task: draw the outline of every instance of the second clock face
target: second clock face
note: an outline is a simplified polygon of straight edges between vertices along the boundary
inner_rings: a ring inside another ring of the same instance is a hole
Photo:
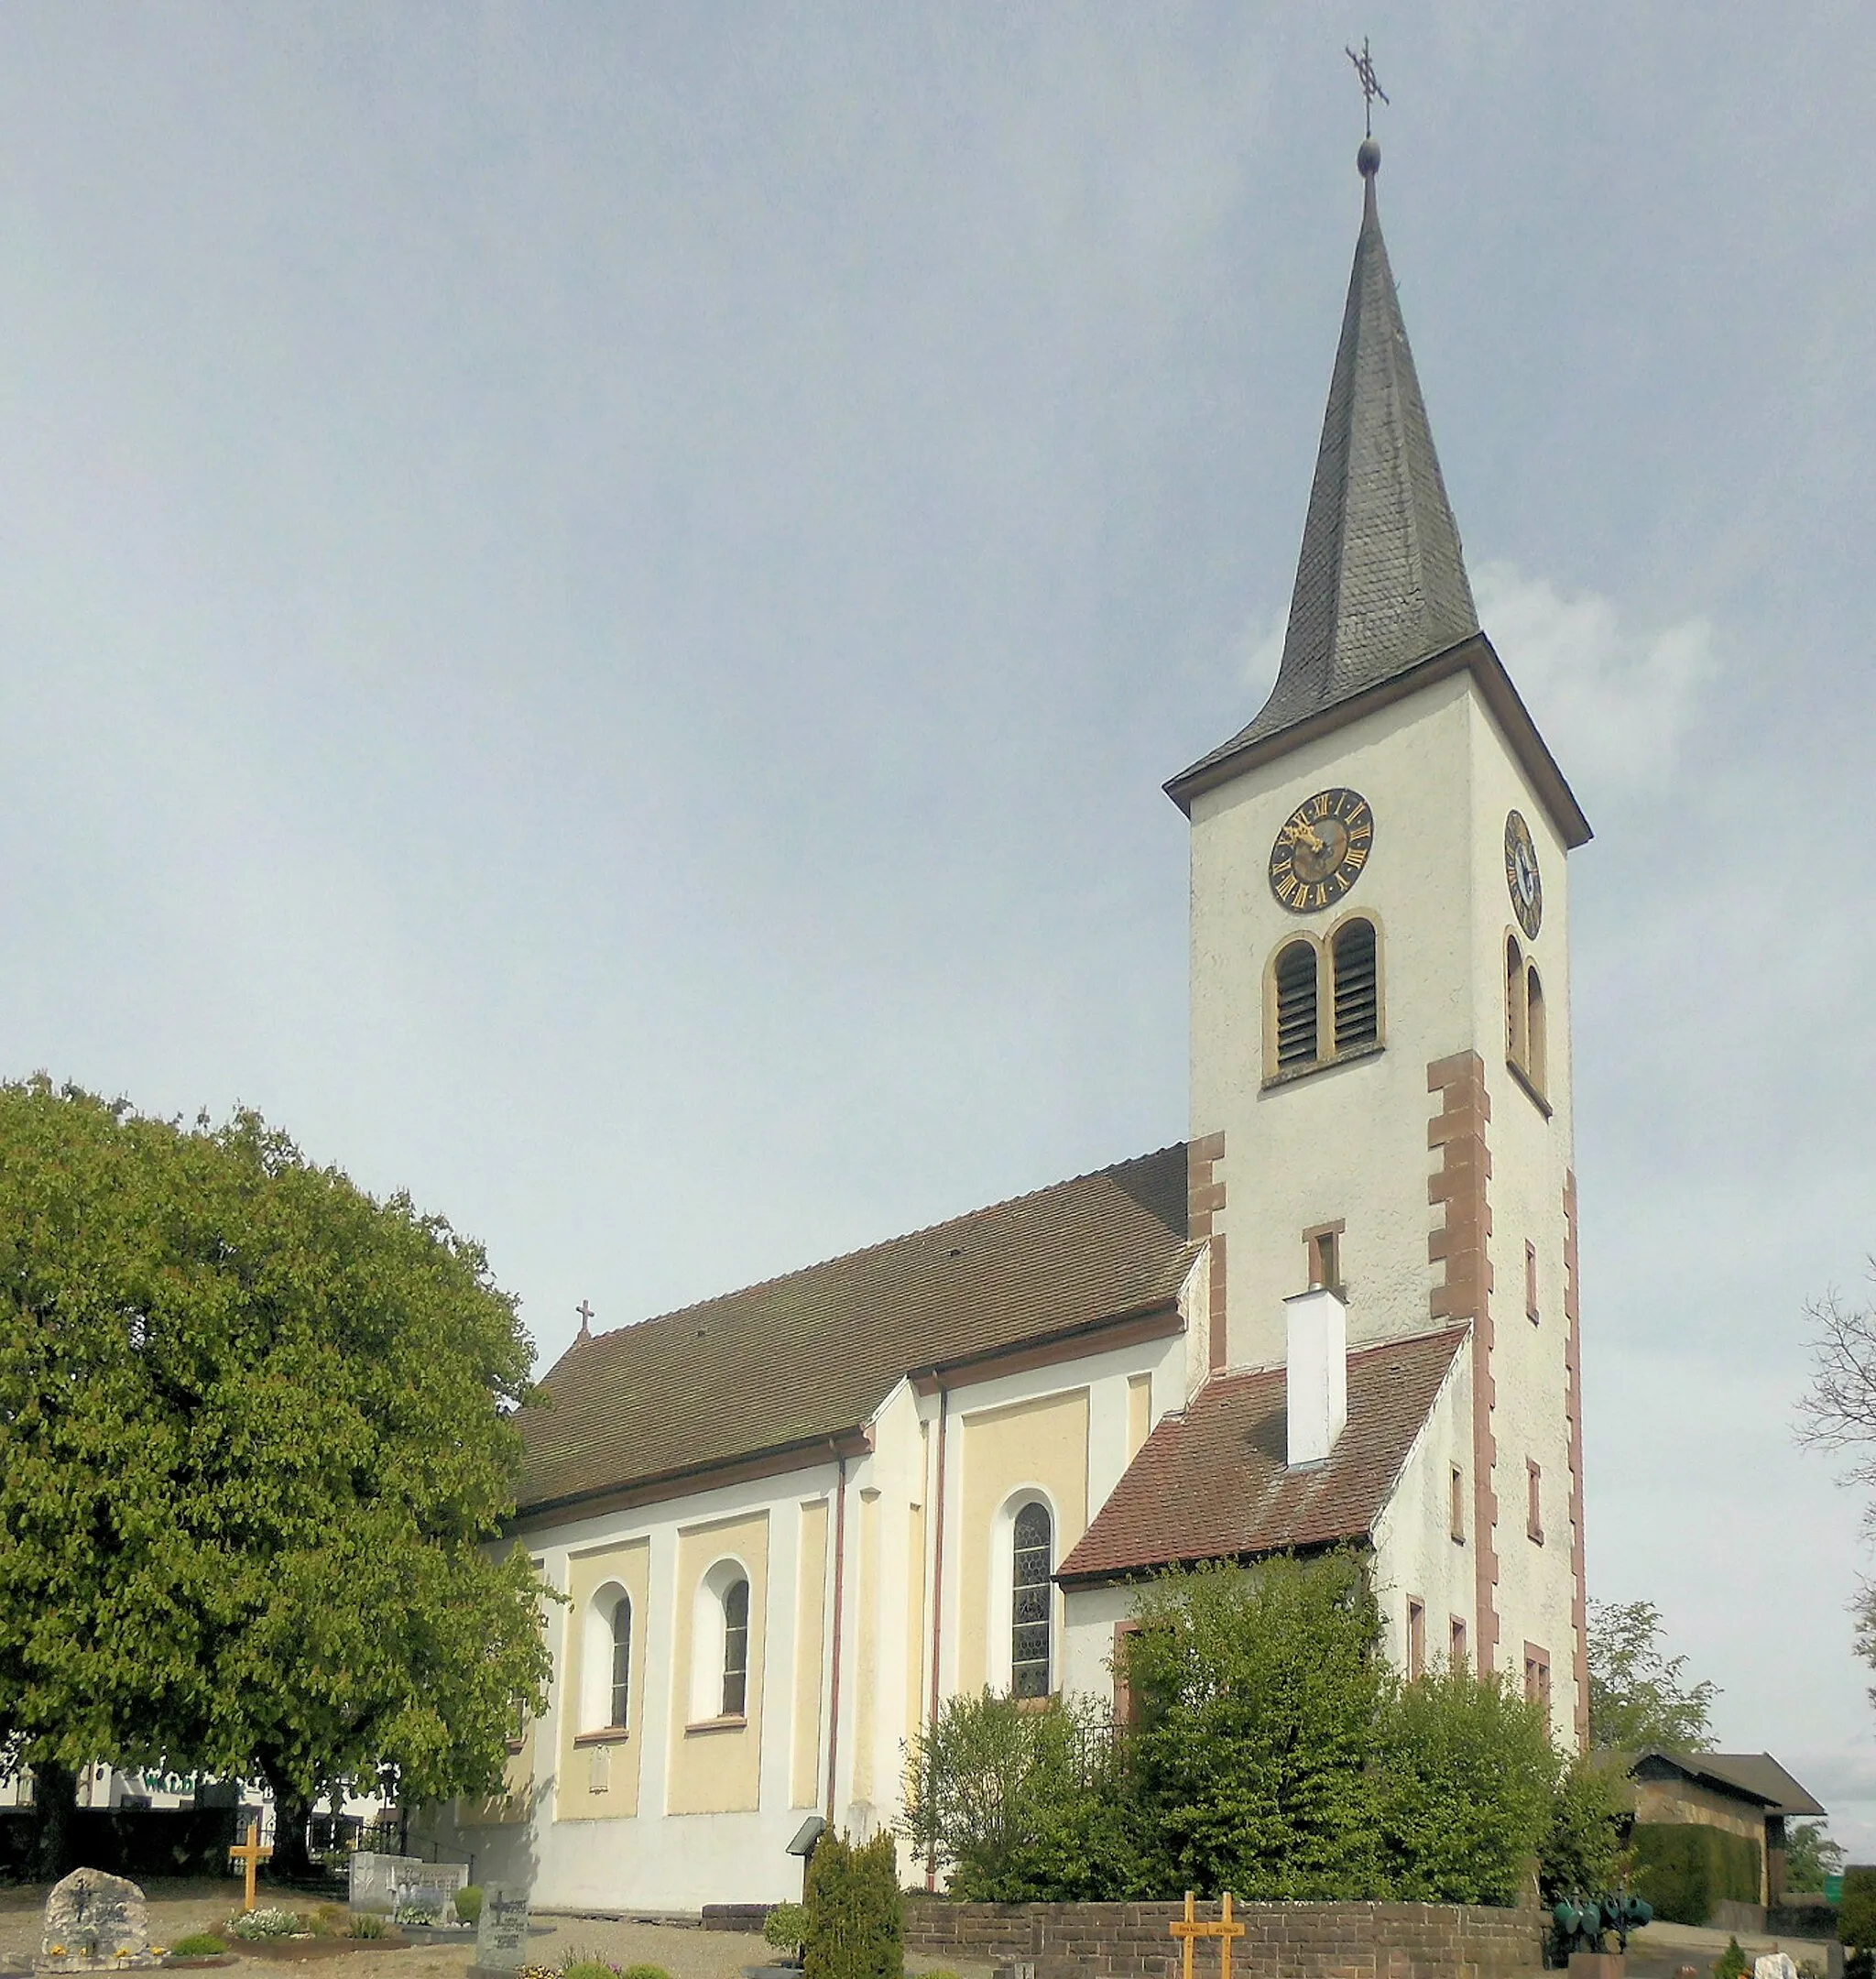
[[[1373,848],[1374,815],[1365,798],[1351,789],[1337,787],[1319,792],[1297,807],[1278,832],[1270,856],[1269,877],[1273,896],[1288,910],[1298,914],[1314,912],[1339,901],[1354,884]]]
[[[1540,932],[1543,912],[1543,889],[1535,847],[1525,820],[1515,808],[1508,814],[1504,836],[1504,852],[1507,884],[1516,917],[1527,938],[1534,941]]]

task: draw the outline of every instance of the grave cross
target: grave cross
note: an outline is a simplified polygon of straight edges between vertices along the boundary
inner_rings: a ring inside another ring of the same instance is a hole
[[[1168,1925],[1169,1934],[1183,1941],[1183,1979],[1193,1979],[1194,1941],[1201,1938],[1217,1938],[1220,1941],[1220,1979],[1231,1979],[1233,1941],[1245,1935],[1246,1926],[1234,1920],[1232,1894],[1227,1890],[1222,1898],[1221,1919],[1215,1922],[1199,1921],[1195,1917],[1194,1894],[1189,1890],[1185,1894],[1184,1916]]]
[[[258,1863],[270,1859],[272,1852],[271,1847],[263,1847],[259,1841],[259,1824],[257,1819],[249,1821],[245,1842],[232,1846],[229,1852],[232,1861],[241,1863],[245,1869],[245,1912],[255,1911],[256,1873]]]

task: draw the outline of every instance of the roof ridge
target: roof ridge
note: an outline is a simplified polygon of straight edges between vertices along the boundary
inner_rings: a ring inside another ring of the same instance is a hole
[[[775,1288],[807,1274],[844,1263],[922,1238],[933,1236],[976,1219],[1165,1156],[1186,1145],[1183,1138],[1136,1155],[981,1205],[945,1219],[822,1258],[679,1307],[652,1314],[590,1336],[584,1344],[589,1348],[663,1322],[686,1319],[707,1308]],[[554,1364],[556,1370],[584,1343],[576,1339]]]
[[[1457,1339],[1471,1329],[1471,1320],[1428,1327],[1411,1333],[1393,1334],[1349,1347],[1347,1350],[1349,1361],[1364,1360],[1386,1349],[1397,1349],[1450,1336]],[[1217,1371],[1209,1374],[1195,1395],[1215,1383],[1286,1373],[1286,1361],[1282,1359],[1250,1367]]]

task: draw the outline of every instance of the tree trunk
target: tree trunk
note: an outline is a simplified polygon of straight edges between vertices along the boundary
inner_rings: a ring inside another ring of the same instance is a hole
[[[77,1777],[71,1768],[55,1761],[32,1765],[34,1805],[37,1816],[33,1872],[38,1881],[54,1883],[77,1867]]]
[[[292,1884],[313,1881],[316,1874],[308,1845],[308,1831],[315,1797],[300,1792],[289,1781],[264,1765],[263,1774],[273,1798],[275,1813],[274,1841],[267,1873],[272,1881]]]

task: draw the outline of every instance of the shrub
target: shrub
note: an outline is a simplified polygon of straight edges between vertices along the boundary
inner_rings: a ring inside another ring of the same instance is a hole
[[[1548,1824],[1540,1853],[1540,1890],[1546,1908],[1564,1897],[1598,1895],[1614,1888],[1620,1879],[1620,1835],[1626,1809],[1623,1786],[1610,1767],[1578,1756],[1560,1772],[1552,1795]]]
[[[562,1968],[561,1979],[619,1979],[615,1968],[596,1959],[584,1958],[572,1961]]]
[[[385,1937],[387,1928],[386,1920],[382,1915],[370,1912],[360,1912],[352,1916],[349,1921],[349,1936],[357,1941],[376,1941]]]
[[[224,1940],[212,1932],[194,1932],[184,1936],[169,1948],[169,1955],[177,1957],[215,1956],[224,1954],[228,1948]]]
[[[806,1889],[807,1929],[803,1947],[804,1979],[903,1979],[902,1897],[898,1884],[896,1849],[892,1834],[885,1831],[857,1847],[838,1835],[823,1835],[811,1859]]]
[[[1840,1942],[1865,1950],[1876,1949],[1876,1868],[1854,1865],[1844,1872],[1839,1907],[1838,1933]]]
[[[473,1883],[458,1890],[454,1896],[454,1907],[458,1921],[473,1927],[478,1923],[483,1906],[483,1890]]]
[[[625,1968],[618,1979],[671,1979],[671,1975],[664,1967],[649,1963],[637,1963]]]
[[[806,1936],[807,1914],[805,1904],[784,1902],[772,1907],[765,1919],[763,1934],[766,1941],[777,1950],[791,1953],[799,1952]]]
[[[902,1831],[919,1854],[935,1853],[950,1872],[950,1894],[963,1900],[1009,1901],[1136,1897],[1152,1893],[1141,1877],[1140,1851],[1128,1843],[1130,1820],[1120,1755],[1106,1713],[1089,1700],[1020,1700],[986,1691],[946,1700],[930,1729],[908,1746],[910,1789]]]
[[[1729,1936],[1728,1946],[1711,1968],[1715,1979],[1744,1979],[1752,1967],[1740,1945],[1736,1936]]]
[[[1663,1920],[1697,1926],[1706,1924],[1715,1900],[1728,1899],[1756,1903],[1760,1891],[1761,1851],[1756,1842],[1696,1823],[1636,1823],[1632,1837],[1636,1861],[1635,1887]]]
[[[1379,1817],[1382,1886],[1395,1899],[1424,1902],[1515,1905],[1531,1860],[1539,1855],[1554,1814],[1554,1790],[1560,1766],[1539,1706],[1517,1694],[1505,1672],[1475,1674],[1463,1665],[1391,1689],[1380,1715]]]
[[[1369,1771],[1390,1676],[1380,1655],[1380,1622],[1365,1568],[1351,1551],[1308,1562],[1281,1557],[1251,1569],[1216,1565],[1162,1577],[1144,1589],[1138,1606],[1139,1629],[1123,1642],[1124,1671],[1136,1709],[1130,1756],[1132,1789],[1152,1859],[1146,1869],[1159,1894],[1231,1889],[1242,1899],[1353,1898],[1379,1894],[1374,1796]]]

